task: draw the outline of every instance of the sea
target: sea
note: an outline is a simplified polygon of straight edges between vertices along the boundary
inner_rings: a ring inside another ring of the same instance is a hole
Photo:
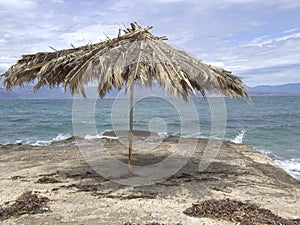
[[[241,100],[216,97],[207,98],[195,97],[188,103],[152,96],[148,96],[134,101],[133,118],[134,130],[145,130],[156,131],[163,138],[169,135],[177,135],[185,137],[194,137],[218,139],[249,145],[269,156],[280,166],[296,179],[300,179],[300,96],[253,96],[251,104]],[[18,143],[42,146],[48,145],[54,141],[64,140],[74,135],[82,136],[83,138],[100,137],[106,131],[128,129],[129,107],[129,99],[102,99],[86,100],[73,98],[73,99],[0,99],[0,152],[1,145]]]

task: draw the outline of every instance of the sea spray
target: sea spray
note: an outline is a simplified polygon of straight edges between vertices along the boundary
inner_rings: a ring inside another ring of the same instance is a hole
[[[238,134],[233,140],[232,138],[231,142],[239,144],[241,144],[243,140],[244,134],[245,136],[246,131],[242,130],[241,131],[240,130]]]
[[[59,133],[56,137],[51,140],[54,141],[62,141],[67,139],[71,137],[73,135],[67,134]]]
[[[30,139],[20,140],[16,141],[16,144],[26,144],[34,146],[47,146],[51,144],[52,142],[56,142],[65,140],[71,137],[73,135],[68,134],[58,133],[58,135],[53,138],[47,140],[43,140],[35,139],[37,140]]]
[[[282,160],[276,159],[278,160],[273,160],[281,167],[292,176],[297,179],[300,179],[300,160],[298,159],[280,159]]]

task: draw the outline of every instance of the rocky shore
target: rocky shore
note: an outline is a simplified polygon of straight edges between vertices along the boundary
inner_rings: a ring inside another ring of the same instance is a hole
[[[129,224],[264,224],[300,224],[300,203],[300,182],[289,175],[265,155],[246,145],[202,139],[179,139],[174,136],[161,141],[153,139],[149,141],[141,139],[137,141],[136,146],[150,150],[133,152],[134,165],[142,167],[160,162],[175,154],[173,150],[180,142],[185,147],[192,143],[196,143],[195,150],[192,155],[188,155],[187,163],[175,173],[165,177],[155,182],[151,182],[149,175],[141,173],[135,168],[133,177],[126,177],[126,170],[120,178],[111,171],[112,177],[101,174],[95,165],[100,163],[103,168],[111,165],[107,159],[98,162],[97,159],[101,152],[96,152],[101,148],[106,148],[115,159],[126,164],[127,160],[127,146],[119,139],[108,139],[82,140],[73,137],[62,142],[57,142],[45,147],[41,147],[26,145],[5,145],[0,147],[0,224]],[[214,146],[221,146],[216,155],[210,158],[207,168],[198,170],[205,157],[210,154],[207,145]],[[178,159],[182,160],[185,153],[183,149]],[[147,185],[142,184],[145,179]]]

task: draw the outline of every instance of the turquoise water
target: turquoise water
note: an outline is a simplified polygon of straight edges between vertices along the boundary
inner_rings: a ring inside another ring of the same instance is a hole
[[[294,176],[300,178],[300,96],[271,96],[269,97],[253,97],[253,104],[249,106],[246,102],[232,99],[226,99],[225,111],[226,121],[226,128],[224,132],[224,139],[253,146],[267,154]],[[19,142],[36,145],[46,145],[55,140],[62,140],[73,135],[72,115],[77,109],[73,105],[73,100],[31,100],[27,99],[19,100],[8,100],[0,99],[0,144],[14,143]],[[138,101],[135,105],[134,112],[134,129],[161,131],[162,135],[173,134],[187,136],[223,138],[222,133],[211,134],[213,116],[207,100],[200,98],[193,98],[193,105],[196,109],[196,120],[193,112],[185,111],[180,113],[177,109],[187,107],[183,104],[154,97],[149,97]],[[107,130],[128,128],[128,109],[125,109],[128,101],[124,100],[124,107],[117,107],[113,99],[98,99],[94,107],[95,125],[99,134]],[[187,127],[193,127],[196,123],[200,125],[199,132],[183,132],[181,128],[183,119],[188,117]],[[83,130],[94,121],[89,115],[85,114],[80,122]],[[222,108],[216,109],[214,114],[223,114]],[[86,105],[80,104],[80,110],[85,113]]]

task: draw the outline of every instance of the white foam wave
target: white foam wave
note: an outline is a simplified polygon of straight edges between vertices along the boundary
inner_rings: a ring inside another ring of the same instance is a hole
[[[62,141],[67,139],[71,137],[73,135],[67,134],[59,133],[56,137],[51,140],[54,141]]]
[[[273,152],[269,150],[265,150],[257,149],[261,152],[269,157],[278,165],[283,169],[289,174],[296,179],[300,180],[300,159],[284,159],[281,157],[280,157]]]
[[[295,178],[300,180],[300,159],[292,159],[288,160],[273,160],[281,167],[292,176]]]
[[[239,144],[241,144],[243,140],[244,136],[246,132],[247,131],[241,130],[235,138],[231,140],[231,142]]]
[[[46,146],[50,144],[51,144],[52,141],[45,141],[41,140],[37,140],[35,141],[27,141],[24,143],[29,145],[36,146]]]
[[[162,139],[167,138],[168,137],[168,133],[166,132],[158,132],[158,136]]]
[[[113,140],[117,140],[120,138],[118,137],[107,136],[99,135],[87,135],[83,138],[87,140],[100,139],[106,139]]]
[[[188,138],[200,138],[205,136],[201,136],[202,134],[201,132],[197,133],[183,132],[173,132],[175,133],[170,133],[170,135],[179,136],[179,137]]]
[[[26,144],[34,146],[45,146],[49,145],[53,142],[62,141],[67,139],[71,137],[73,135],[60,133],[57,136],[51,139],[47,140],[32,140],[28,139],[24,140],[16,140],[15,144]]]

